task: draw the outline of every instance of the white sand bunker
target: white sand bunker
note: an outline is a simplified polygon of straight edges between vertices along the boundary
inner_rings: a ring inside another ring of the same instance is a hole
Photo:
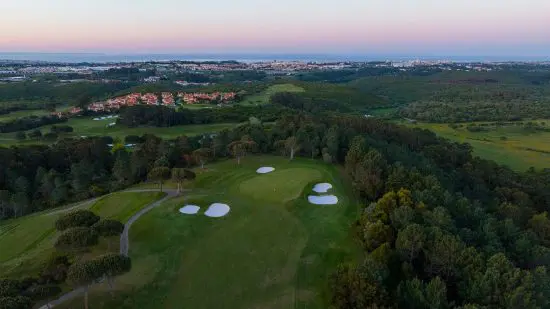
[[[262,167],[256,170],[257,173],[262,174],[273,172],[276,169],[272,167]]]
[[[209,217],[222,217],[226,215],[230,210],[230,208],[227,204],[217,203],[213,203],[209,207],[204,214]]]
[[[308,195],[308,200],[311,204],[322,205],[333,205],[338,203],[338,199],[336,196],[332,195],[316,196],[310,195],[309,197]]]
[[[332,186],[330,183],[318,183],[320,184],[316,184],[313,188],[313,191],[319,193],[326,193],[330,188],[331,190]]]
[[[197,214],[200,209],[200,207],[195,205],[187,205],[179,209],[179,212],[183,214]]]

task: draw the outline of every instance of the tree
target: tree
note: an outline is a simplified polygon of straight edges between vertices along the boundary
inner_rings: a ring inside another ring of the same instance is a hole
[[[211,155],[211,149],[209,148],[199,148],[192,153],[195,160],[200,163],[201,167],[201,169],[204,169],[204,165],[210,157]]]
[[[365,247],[367,251],[373,251],[381,245],[385,243],[393,243],[393,232],[390,226],[386,225],[379,220],[375,222],[368,221],[364,223],[363,228],[362,236]]]
[[[89,286],[104,275],[103,269],[101,269],[101,265],[95,260],[77,262],[72,265],[71,266],[68,271],[67,278],[70,283],[75,286],[83,286],[85,290],[85,295],[84,299],[85,309],[88,309],[88,294]]]
[[[364,137],[360,136],[355,136],[352,140],[350,147],[346,155],[345,162],[345,167],[348,174],[353,176],[355,174],[355,170],[357,166],[361,161],[366,151],[366,145]]]
[[[31,308],[33,303],[31,299],[27,297],[21,296],[15,296],[13,297],[0,297],[0,309],[26,309]]]
[[[71,169],[72,182],[71,182],[73,189],[77,192],[87,192],[89,189],[92,182],[92,179],[94,175],[94,170],[92,164],[87,160],[83,160],[78,163],[72,164]]]
[[[281,140],[276,142],[275,145],[277,148],[283,148],[286,153],[290,155],[290,160],[293,160],[294,156],[297,151],[299,151],[301,145],[297,138],[295,136],[291,136],[285,140]]]
[[[119,221],[110,219],[104,219],[99,221],[92,226],[92,229],[100,236],[108,238],[109,237],[118,236],[123,233],[124,228],[124,224]],[[108,246],[110,247],[111,246],[111,242],[109,240]]]
[[[32,131],[28,134],[28,137],[35,140],[39,140],[42,136],[42,132],[38,129],[36,129]]]
[[[250,151],[255,144],[255,142],[251,140],[249,136],[248,135],[244,135],[241,139],[242,140],[235,141],[229,144],[228,148],[232,155],[237,159],[237,163],[240,164],[240,162],[241,158],[245,156],[248,151]]]
[[[355,170],[354,182],[357,188],[368,198],[372,200],[376,199],[382,191],[384,186],[384,175],[386,167],[386,162],[382,155],[376,150],[371,150],[365,154]]]
[[[55,221],[55,226],[58,231],[63,231],[69,228],[76,227],[90,227],[97,222],[100,218],[92,212],[88,210],[78,210],[65,214]]]
[[[57,249],[65,251],[80,251],[90,246],[96,245],[98,242],[98,235],[95,231],[88,227],[74,227],[66,230],[60,235],[56,241],[55,246]]]
[[[443,280],[438,277],[435,277],[426,285],[416,277],[412,280],[403,281],[399,284],[397,292],[398,296],[398,301],[403,308],[420,309],[445,309],[449,307],[446,294],[447,292],[446,286]]]
[[[529,221],[529,226],[537,236],[542,243],[547,246],[550,246],[550,220],[548,217],[547,211],[533,216]]]
[[[152,181],[156,181],[159,183],[160,187],[160,192],[163,192],[163,186],[164,182],[170,178],[170,169],[167,167],[154,167],[148,174],[148,179]]]
[[[112,288],[112,282],[114,277],[121,275],[130,271],[131,269],[131,261],[129,257],[123,255],[117,254],[106,254],[98,258],[98,262],[103,270],[105,276],[111,288]]]
[[[77,262],[72,265],[69,269],[67,277],[68,281],[75,286],[83,286],[85,289],[85,298],[84,300],[86,309],[88,308],[88,292],[89,286],[104,276],[110,281],[112,277],[120,275],[130,271],[131,267],[131,263],[130,258],[122,255],[114,254],[107,254],[92,260]]]
[[[423,248],[426,241],[426,236],[423,229],[420,225],[416,224],[411,224],[406,227],[398,233],[395,246],[402,256],[410,263],[416,258],[418,254]]]
[[[20,141],[24,140],[28,137],[27,136],[24,131],[19,131],[15,134],[15,138]]]
[[[130,156],[125,150],[121,150],[117,152],[117,157],[113,166],[112,173],[116,180],[123,184],[130,183],[133,177],[131,167]]]
[[[171,174],[173,180],[177,182],[178,186],[178,193],[180,193],[182,188],[182,185],[185,180],[194,180],[196,177],[195,173],[189,170],[181,168],[173,168]]]

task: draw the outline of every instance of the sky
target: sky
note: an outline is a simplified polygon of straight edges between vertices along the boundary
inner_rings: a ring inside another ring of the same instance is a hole
[[[479,55],[550,56],[550,0],[201,0],[0,0],[0,52],[91,52],[114,53],[290,53],[424,55]]]

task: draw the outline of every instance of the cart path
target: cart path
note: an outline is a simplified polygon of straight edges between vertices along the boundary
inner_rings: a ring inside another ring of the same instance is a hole
[[[130,218],[124,225],[124,230],[120,237],[120,254],[123,255],[128,256],[129,246],[129,232],[131,225],[143,215],[161,204],[168,199],[178,195],[178,191],[174,189],[165,189],[166,196],[144,207]],[[79,287],[62,295],[58,298],[38,308],[41,309],[47,309],[52,308],[60,304],[83,294],[86,292],[87,287]],[[121,192],[155,192],[159,189],[129,189],[131,190],[118,191]],[[92,203],[98,199],[91,199],[71,208],[81,207],[84,204]],[[65,209],[61,211],[68,211]]]

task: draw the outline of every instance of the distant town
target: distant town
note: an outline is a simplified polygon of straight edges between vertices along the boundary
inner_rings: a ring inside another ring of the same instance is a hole
[[[264,72],[268,75],[281,76],[298,74],[302,72],[340,70],[358,70],[366,68],[392,68],[404,71],[422,68],[437,69],[443,71],[489,71],[498,70],[513,64],[544,66],[550,66],[550,62],[457,62],[442,60],[377,61],[373,62],[313,62],[291,61],[271,61],[244,63],[235,61],[205,62],[177,61],[160,61],[121,63],[56,63],[32,61],[20,61],[0,60],[0,83],[32,81],[37,77],[47,75],[58,76],[60,82],[70,83],[75,82],[118,82],[125,79],[123,75],[114,76],[108,72],[128,72],[128,75],[140,75],[139,81],[146,83],[153,83],[166,79],[167,76],[187,73],[196,75],[226,72],[242,72],[251,71]],[[212,82],[180,79],[174,79],[174,83],[183,87],[190,86],[203,86]]]

